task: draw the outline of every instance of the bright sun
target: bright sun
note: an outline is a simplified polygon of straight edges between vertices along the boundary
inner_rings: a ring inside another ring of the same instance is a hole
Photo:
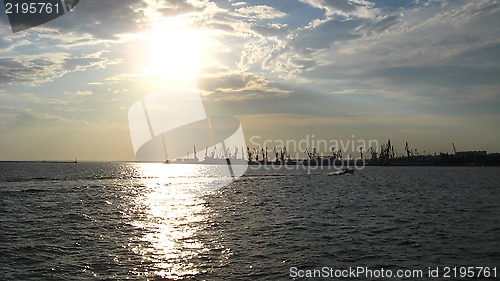
[[[164,80],[175,80],[195,77],[197,70],[201,67],[203,50],[208,44],[208,40],[205,35],[201,31],[174,23],[171,21],[162,21],[154,26],[147,39],[149,44],[150,57],[149,70],[150,73]]]

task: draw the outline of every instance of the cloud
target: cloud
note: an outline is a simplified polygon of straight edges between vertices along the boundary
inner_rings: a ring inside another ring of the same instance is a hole
[[[68,100],[61,98],[53,98],[35,94],[33,93],[28,93],[11,93],[10,94],[6,93],[4,95],[0,95],[3,99],[2,100],[4,104],[11,104],[16,105],[21,104],[28,105],[32,104],[43,105],[55,108],[55,106],[59,106],[68,104],[69,102]]]
[[[138,34],[148,31],[155,20],[166,17],[165,13],[171,13],[167,16],[174,16],[172,10],[177,15],[191,15],[193,21],[218,12],[217,6],[212,3],[200,1],[155,1],[149,0],[137,1],[133,0],[111,1],[104,2],[100,1],[89,0],[80,2],[78,6],[71,12],[44,25],[16,34],[6,34],[6,39],[0,39],[0,48],[4,56],[0,58],[0,86],[29,85],[38,85],[49,82],[75,71],[85,71],[89,69],[103,69],[111,65],[124,63],[124,59],[111,59],[111,57],[123,57],[123,51],[122,46],[135,39],[127,34]],[[225,23],[220,23],[219,28],[223,27]],[[229,32],[232,26],[226,25]]]
[[[2,122],[0,123],[0,127],[12,129],[17,130],[28,128],[44,127],[73,126],[80,124],[88,124],[85,121],[76,119],[71,119],[63,117],[52,112],[50,113],[48,112],[30,109],[7,107],[0,107],[0,114]]]
[[[461,6],[453,2],[444,10],[437,6],[427,7],[406,11],[400,16],[394,15],[376,19],[374,27],[368,24],[373,20],[354,20],[350,23],[340,23],[335,20],[326,20],[311,28],[300,30],[294,39],[290,41],[281,53],[277,53],[273,62],[276,70],[289,73],[294,72],[296,77],[305,78],[309,81],[319,80],[328,83],[339,85],[365,85],[382,89],[404,89],[394,93],[401,96],[415,94],[422,85],[449,87],[451,94],[457,86],[480,84],[498,84],[494,78],[498,72],[498,64],[492,63],[498,60],[499,32],[491,26],[500,26],[497,5],[488,5],[484,2]],[[459,15],[457,20],[450,23],[448,14]],[[332,31],[328,28],[321,29],[329,25],[336,28]]]
[[[11,38],[6,37],[8,36],[1,36],[0,39],[0,51],[4,51],[3,52],[12,50],[15,46],[14,40]]]
[[[380,101],[395,100],[403,103],[416,101],[419,107],[440,102],[448,105],[451,101],[467,103],[482,90],[481,100],[497,100],[498,81],[494,78],[498,75],[498,45],[500,37],[496,27],[500,25],[498,14],[498,3],[490,1],[425,3],[417,3],[403,7],[395,5],[372,4],[367,1],[312,1],[306,1],[311,7],[324,9],[328,13],[326,18],[311,18],[308,25],[294,29],[286,22],[293,14],[269,22],[265,20],[247,22],[245,16],[221,10],[211,19],[232,33],[226,33],[227,39],[237,36],[237,44],[231,44],[231,54],[240,53],[237,71],[230,64],[224,63],[227,71],[219,75],[205,76],[200,79],[203,90],[213,94],[211,98],[247,100],[259,97],[269,98],[271,91],[249,90],[244,76],[251,77],[255,72],[268,81],[267,85],[276,85],[285,81],[290,81],[297,85],[313,85],[327,94],[338,93],[362,95],[366,101],[366,94],[378,96]],[[432,106],[436,110],[444,114],[452,111]],[[475,115],[481,110],[479,103],[473,110]],[[309,12],[305,10],[301,16],[307,16]],[[344,18],[332,16],[341,14]],[[272,86],[274,90],[283,88]]]
[[[0,19],[0,90],[2,102],[17,93],[25,91],[16,87],[36,86],[37,94],[33,96],[18,96],[18,103],[26,107],[26,112],[3,111],[2,119],[41,120],[57,123],[56,117],[42,114],[51,113],[50,108],[60,112],[78,103],[80,109],[93,109],[98,115],[77,115],[83,120],[94,118],[120,118],[110,110],[99,110],[111,106],[126,108],[156,85],[156,81],[144,72],[146,61],[140,54],[146,53],[147,42],[137,43],[155,21],[167,18],[203,32],[211,41],[204,50],[207,68],[201,70],[198,83],[209,113],[243,115],[261,124],[264,119],[256,116],[283,116],[279,122],[297,122],[304,130],[326,128],[330,120],[356,120],[348,125],[370,129],[363,119],[371,119],[386,123],[388,119],[411,115],[406,121],[414,127],[420,121],[427,122],[438,116],[497,116],[500,106],[500,64],[500,9],[498,1],[381,1],[349,0],[333,1],[323,0],[269,1],[264,5],[253,2],[178,0],[169,1],[141,0],[102,1],[87,0],[80,2],[74,11],[49,23],[24,32],[13,34],[4,32],[5,20]],[[97,94],[124,90],[129,92],[118,95],[101,95]],[[80,72],[85,79],[71,81],[74,72]],[[433,118],[412,119],[420,114]],[[61,118],[71,120],[71,115],[60,114]],[[46,93],[53,86],[59,93]],[[405,122],[395,122],[399,130]],[[381,125],[386,132],[391,130],[390,126]],[[101,102],[105,97],[113,102]],[[322,126],[307,126],[311,122]]]
[[[74,93],[70,93],[68,94],[73,94],[81,96],[89,96],[95,94],[91,91],[77,91]]]
[[[313,7],[325,10],[326,16],[330,17],[334,15],[340,15],[346,17],[371,18],[375,17],[377,13],[379,13],[378,9],[374,9],[374,3],[369,1],[359,0],[338,0],[334,1],[322,0],[299,0],[302,2],[310,5]]]
[[[313,27],[309,27],[300,31],[290,43],[295,48],[300,50],[305,49],[312,49],[314,50],[328,48],[333,43],[358,38],[362,36],[353,32],[360,26],[360,21],[356,20],[345,20],[341,21],[332,19],[330,20],[326,20]]]
[[[242,8],[237,9],[236,12],[238,15],[243,17],[262,20],[265,19],[270,19],[281,18],[286,16],[286,13],[284,13],[270,6],[264,5],[258,5],[254,6],[250,6]]]
[[[245,2],[243,2],[239,1],[241,2],[235,2],[231,4],[234,6],[242,6],[248,4]],[[233,0],[230,0],[231,3]]]
[[[360,30],[358,30],[359,33],[359,31],[365,35],[378,34],[380,34],[384,32],[390,28],[394,25],[396,25],[400,20],[398,15],[387,15],[385,16],[380,16],[373,20],[367,21],[363,23]]]
[[[183,0],[179,0],[177,1],[168,1],[158,2],[157,5],[151,5],[151,2],[149,2],[152,7],[159,13],[163,16],[170,17],[192,12],[199,11],[201,10],[187,1]]]
[[[260,36],[268,39],[274,37],[273,39],[276,41],[280,41],[284,39],[291,31],[288,26],[287,24],[274,23],[270,23],[265,25],[261,24],[256,24],[251,26],[250,29]]]
[[[70,57],[65,53],[47,53],[35,55],[21,55],[13,57],[0,57],[0,86],[5,87],[19,85],[37,85],[52,81],[54,79],[76,71],[83,71],[94,68],[105,68],[108,64],[119,63],[119,61],[111,61],[102,54],[102,51],[92,56],[87,55],[79,57]]]
[[[240,101],[254,99],[267,99],[282,95],[287,95],[290,91],[273,84],[273,82],[255,74],[236,72],[220,66],[216,66],[205,70],[205,73],[201,73],[197,81],[197,85],[204,95],[208,95],[211,100],[219,99],[234,100],[238,100]]]
[[[244,45],[238,66],[242,70],[250,70],[258,63],[263,70],[285,74],[281,77],[299,77],[295,75],[311,68],[316,64],[324,64],[330,62],[331,58],[320,62],[314,59],[313,55],[321,50],[327,50],[333,45],[338,45],[364,38],[368,36],[381,34],[399,22],[399,15],[381,15],[367,18],[360,17],[316,19],[312,18],[307,26],[291,29],[287,23],[275,22],[266,24],[254,23],[249,24],[250,31],[246,31],[254,36]],[[368,3],[365,7],[371,7]],[[289,15],[292,17],[301,15]]]
[[[121,74],[116,74],[112,76],[105,78],[104,81],[108,84],[119,84],[133,82],[143,81],[145,78],[145,74],[141,73],[119,73]]]
[[[291,29],[289,25],[278,23],[276,30],[259,22],[249,24],[252,36],[243,40],[238,67],[244,73],[261,73],[271,88],[286,91],[286,95],[260,89],[245,90],[247,85],[243,76],[229,68],[223,76],[205,77],[202,88],[213,94],[206,99],[215,99],[219,111],[227,107],[235,109],[233,114],[240,112],[260,114],[268,114],[274,111],[282,112],[280,107],[268,105],[278,103],[285,105],[282,111],[309,112],[315,115],[328,114],[328,105],[338,112],[337,103],[347,104],[359,112],[384,112],[440,115],[440,116],[496,114],[500,107],[500,87],[499,83],[500,37],[498,30],[500,20],[497,2],[487,1],[461,2],[452,1],[440,3],[413,5],[409,8],[393,6],[384,11],[385,7],[375,8],[368,3],[357,5],[357,10],[346,7],[342,11],[349,14],[349,20],[340,18],[312,19],[307,26]],[[360,7],[364,9],[374,9],[369,16],[359,16]],[[245,107],[231,102],[245,101]],[[308,87],[321,91],[315,94]],[[313,107],[309,103],[326,105]],[[283,82],[292,84],[283,88]],[[306,89],[297,90],[299,84]],[[322,95],[333,95],[329,99]]]
[[[126,33],[133,31],[139,31],[143,26],[143,24],[147,24],[145,14],[147,6],[147,1],[126,0],[114,1],[108,1],[88,0],[80,2],[73,11],[53,21],[49,22],[46,26],[57,30],[62,33],[72,32],[84,34],[86,33],[91,34],[94,38],[105,39],[115,39],[115,34]]]

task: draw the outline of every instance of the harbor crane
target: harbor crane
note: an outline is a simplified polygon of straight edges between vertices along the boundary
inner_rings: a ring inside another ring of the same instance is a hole
[[[412,152],[409,148],[408,142],[406,142],[405,146],[405,150],[407,154],[408,159],[412,156]]]

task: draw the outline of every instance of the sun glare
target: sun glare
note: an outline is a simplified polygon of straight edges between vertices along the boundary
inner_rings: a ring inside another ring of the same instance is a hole
[[[203,49],[207,46],[208,41],[205,35],[199,30],[178,24],[173,23],[170,21],[164,21],[154,26],[148,37],[150,56],[149,70],[150,74],[157,76],[163,80],[175,80],[194,77],[197,71],[201,66]]]

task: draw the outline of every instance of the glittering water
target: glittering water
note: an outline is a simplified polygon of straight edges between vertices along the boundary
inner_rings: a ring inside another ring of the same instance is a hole
[[[351,175],[332,177],[322,170],[279,170],[251,169],[241,178],[221,188],[222,183],[231,182],[214,166],[117,163],[0,163],[0,280],[121,280],[204,279],[208,280],[237,279],[244,280],[267,279],[290,279],[290,268],[317,269],[322,267],[347,268],[353,266],[367,266],[373,268],[426,269],[430,266],[500,266],[500,168],[436,167],[368,167]]]

